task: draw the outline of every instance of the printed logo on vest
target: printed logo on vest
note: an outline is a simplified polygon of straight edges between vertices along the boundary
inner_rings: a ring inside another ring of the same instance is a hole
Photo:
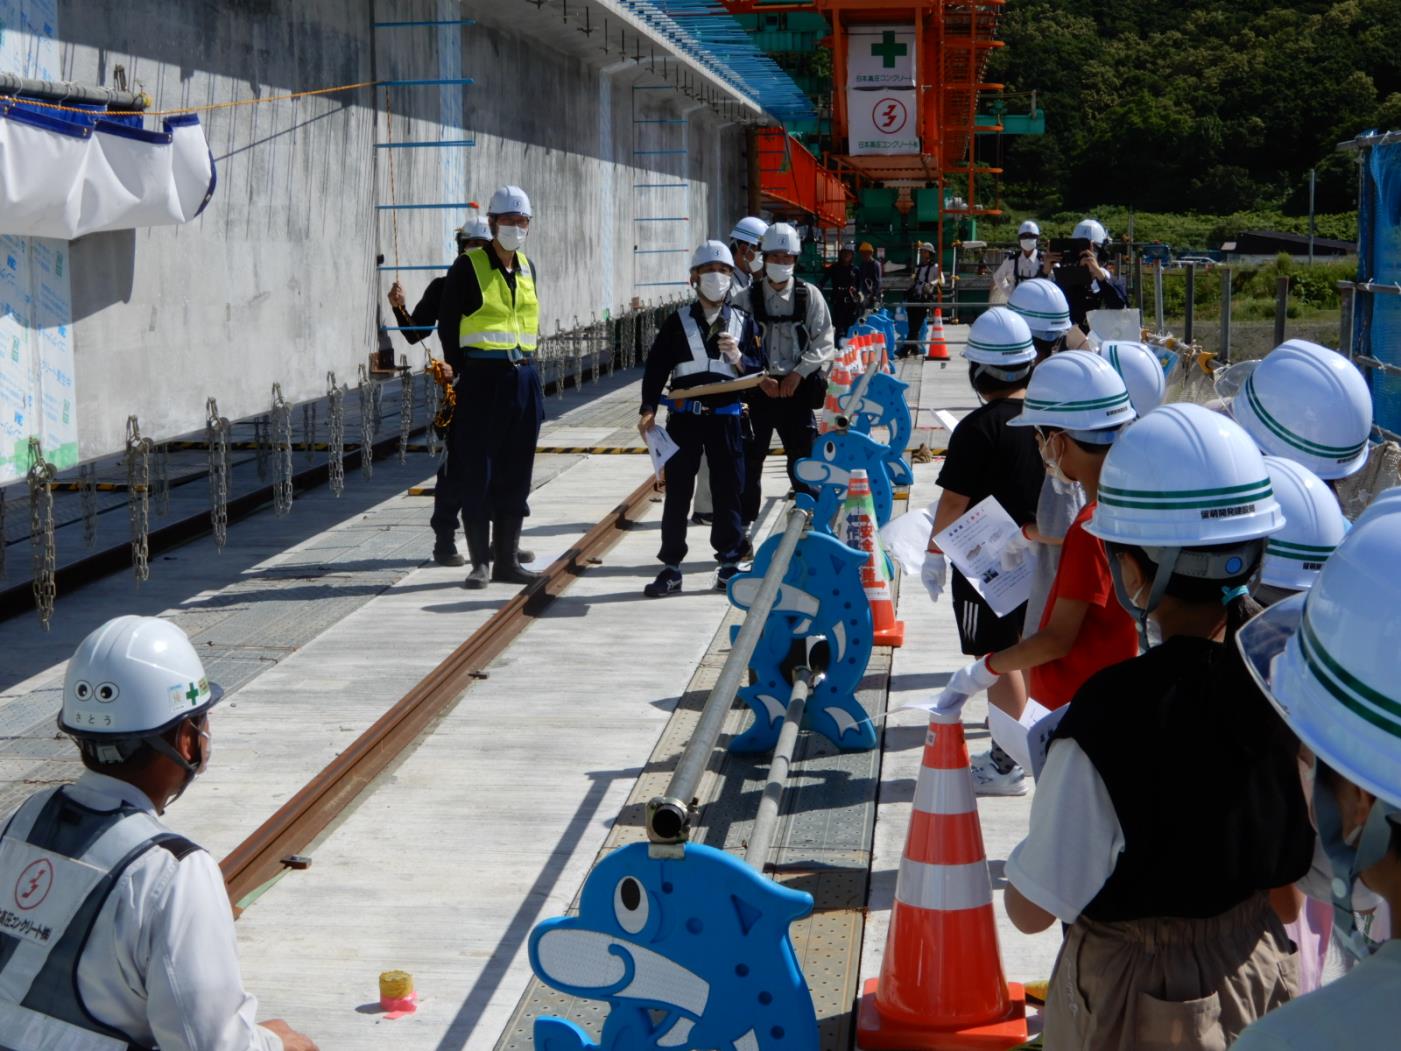
[[[46,899],[53,885],[54,872],[52,863],[46,858],[40,858],[30,864],[21,872],[14,889],[14,902],[21,911],[29,911],[39,906]]]

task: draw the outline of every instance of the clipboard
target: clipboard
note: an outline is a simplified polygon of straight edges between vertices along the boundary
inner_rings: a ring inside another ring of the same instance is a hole
[[[758,386],[767,376],[762,372],[756,372],[734,380],[730,380],[690,387],[678,390],[675,389],[668,391],[668,397],[677,400],[697,398],[704,396],[740,392]]]

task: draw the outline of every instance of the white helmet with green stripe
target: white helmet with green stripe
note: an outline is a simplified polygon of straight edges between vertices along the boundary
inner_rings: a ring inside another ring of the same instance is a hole
[[[1136,418],[1125,382],[1106,360],[1091,352],[1076,350],[1056,354],[1041,363],[1034,372],[1026,393],[1023,410],[1018,416],[1008,421],[1011,426],[1048,426],[1068,431],[1075,439],[1096,444],[1111,444],[1122,426]]]
[[[1096,509],[1087,530],[1107,541],[1143,547],[1208,547],[1261,539],[1279,531],[1285,522],[1262,456],[1244,429],[1226,417],[1193,403],[1173,403],[1152,411],[1126,430],[1108,454],[1102,469]]]
[[[1354,527],[1325,564],[1310,592],[1277,603],[1244,625],[1236,641],[1254,677],[1294,732],[1324,764],[1377,798],[1358,838],[1346,840],[1333,791],[1316,779],[1313,800],[1320,840],[1332,864],[1335,919],[1342,936],[1360,956],[1369,950],[1365,939],[1354,930],[1351,897],[1354,879],[1384,856],[1392,839],[1392,823],[1401,822],[1401,639],[1395,613],[1401,603],[1401,509],[1394,504]]]
[[[1260,362],[1231,403],[1231,413],[1266,453],[1300,462],[1321,478],[1331,480],[1348,476],[1359,470],[1366,460],[1372,423],[1372,405],[1367,383],[1358,368],[1341,354],[1304,340],[1290,340],[1280,345]]]
[[[1068,302],[1063,292],[1054,282],[1044,278],[1033,278],[1019,283],[1009,297],[1008,307],[1025,320],[1034,338],[1053,341],[1068,332],[1071,326]]]
[[[1280,457],[1266,456],[1265,461],[1275,495],[1285,516],[1285,528],[1269,537],[1261,572],[1261,584],[1296,591],[1306,590],[1313,585],[1324,563],[1347,533],[1349,527],[1336,498],[1325,482],[1299,463]]]
[[[1035,361],[1036,353],[1027,323],[1018,315],[1006,307],[996,306],[985,311],[970,327],[964,354],[966,358],[1003,379],[1020,379]]]
[[[1136,413],[1141,416],[1160,406],[1166,395],[1167,379],[1163,364],[1153,350],[1141,342],[1127,341],[1107,341],[1099,347],[1098,352],[1123,379]]]

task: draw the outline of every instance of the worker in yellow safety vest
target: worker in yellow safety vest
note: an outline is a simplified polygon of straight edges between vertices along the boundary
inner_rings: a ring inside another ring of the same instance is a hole
[[[494,192],[487,210],[492,239],[488,247],[470,249],[455,261],[446,278],[439,315],[439,339],[456,379],[458,407],[448,436],[450,487],[462,493],[464,523],[471,568],[464,586],[483,589],[489,580],[526,585],[539,575],[520,566],[518,545],[530,491],[535,449],[544,412],[541,383],[533,362],[538,340],[539,312],[535,266],[521,251],[533,218],[529,198],[519,186],[507,185]]]

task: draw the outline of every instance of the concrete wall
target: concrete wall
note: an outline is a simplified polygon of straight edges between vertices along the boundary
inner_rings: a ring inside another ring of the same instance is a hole
[[[190,225],[92,235],[71,244],[80,445],[85,458],[120,448],[126,416],[139,415],[145,433],[161,438],[201,426],[208,395],[232,418],[266,411],[274,381],[292,401],[324,393],[328,369],[350,383],[377,343],[377,312],[394,273],[376,271],[377,254],[389,265],[441,264],[450,260],[452,231],[466,216],[457,210],[377,211],[392,199],[404,203],[478,200],[484,207],[495,185],[515,181],[531,194],[537,214],[526,250],[540,265],[545,332],[675,290],[658,283],[685,279],[684,253],[634,254],[635,247],[683,249],[726,230],[743,211],[746,193],[743,131],[673,90],[650,90],[661,78],[606,53],[549,5],[464,0],[198,0],[177,4],[130,0],[119,5],[61,0],[59,25],[64,78],[111,85],[118,64],[164,108],[373,80],[473,77],[468,88],[392,88],[386,117],[384,88],[220,110],[201,115],[218,169],[218,188],[206,212]],[[477,26],[371,30],[372,20],[478,18]],[[374,149],[377,141],[476,139],[473,149]],[[408,270],[399,274],[412,300],[434,274]],[[635,219],[683,215],[687,222],[639,223]],[[686,189],[637,188],[685,181]]]

